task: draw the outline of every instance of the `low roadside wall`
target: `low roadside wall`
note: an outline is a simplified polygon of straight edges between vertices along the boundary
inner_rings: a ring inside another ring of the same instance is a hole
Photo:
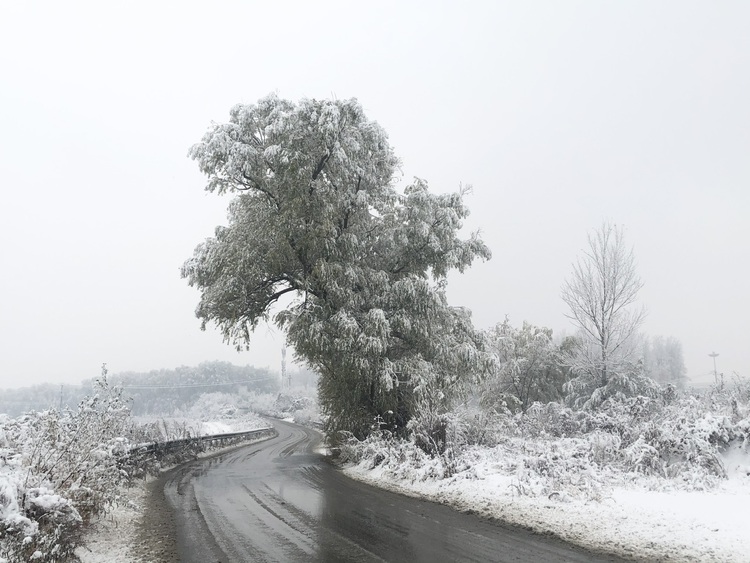
[[[273,427],[254,430],[193,437],[163,442],[158,442],[139,445],[132,447],[127,458],[127,463],[144,466],[155,462],[159,465],[169,465],[183,462],[204,452],[240,444],[246,441],[257,440],[275,437],[278,433]]]

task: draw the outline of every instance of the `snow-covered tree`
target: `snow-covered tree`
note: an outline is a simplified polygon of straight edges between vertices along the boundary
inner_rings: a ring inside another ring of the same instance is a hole
[[[525,321],[520,329],[512,327],[507,319],[487,332],[488,348],[494,359],[493,369],[484,382],[481,399],[481,403],[485,408],[498,410],[502,405],[512,410],[519,409],[524,412],[535,401],[547,402],[563,399],[562,387],[568,377],[568,370],[563,366],[560,356],[572,346],[572,340],[568,339],[558,346],[553,340],[551,329],[535,326]]]
[[[674,337],[653,336],[643,339],[642,352],[645,372],[653,379],[662,384],[672,384],[679,388],[684,388],[686,381],[686,370],[681,342]]]
[[[597,403],[613,393],[628,396],[651,387],[649,381],[636,361],[634,337],[645,316],[645,310],[636,306],[637,295],[643,284],[637,273],[633,251],[626,247],[622,228],[606,223],[588,236],[588,247],[574,265],[572,273],[563,285],[562,297],[570,310],[568,317],[579,327],[580,344],[568,360],[576,377],[567,384],[567,391],[572,401],[577,405]]]
[[[229,123],[215,125],[190,152],[208,178],[207,191],[234,194],[229,210],[229,223],[195,249],[194,256],[183,265],[182,275],[202,293],[196,313],[204,326],[215,322],[228,342],[242,348],[260,322],[272,320],[285,330],[297,356],[320,373],[321,407],[328,416],[328,430],[349,430],[360,436],[366,434],[375,416],[392,417],[396,426],[403,429],[411,416],[414,402],[427,386],[446,397],[462,376],[478,366],[478,337],[465,310],[449,307],[445,295],[445,279],[450,270],[464,271],[476,257],[490,258],[489,250],[476,234],[463,241],[457,234],[469,212],[463,201],[463,192],[440,195],[430,193],[425,182],[417,179],[400,193],[394,186],[398,163],[382,127],[367,119],[357,100],[303,100],[296,104],[271,95],[252,105],[238,105],[231,109]]]

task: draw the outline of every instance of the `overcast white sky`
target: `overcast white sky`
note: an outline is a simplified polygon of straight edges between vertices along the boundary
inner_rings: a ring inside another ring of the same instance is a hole
[[[288,2],[28,2],[4,0],[0,8],[0,389],[48,381],[73,383],[98,374],[102,361],[113,371],[169,368],[217,359],[278,369],[283,338],[264,330],[251,352],[236,353],[213,330],[202,333],[193,312],[199,295],[179,277],[179,266],[225,217],[227,199],[203,192],[204,179],[186,153],[213,122],[225,121],[233,103],[252,103],[273,90],[287,98],[358,97],[368,114],[387,130],[407,177],[421,176],[438,192],[456,190],[460,182],[474,184],[468,228],[481,230],[495,257],[450,280],[450,302],[472,308],[477,326],[488,327],[506,317],[571,332],[559,290],[590,231],[605,220],[624,225],[645,285],[641,297],[649,312],[644,332],[677,337],[683,344],[689,375],[698,383],[713,380],[710,352],[716,350],[718,371],[750,376],[748,272],[750,256],[750,2],[598,2]]]

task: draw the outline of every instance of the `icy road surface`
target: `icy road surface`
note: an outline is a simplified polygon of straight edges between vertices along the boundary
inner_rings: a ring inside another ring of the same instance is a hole
[[[211,458],[186,464],[169,473],[164,483],[164,493],[174,512],[179,560],[186,563],[223,562],[367,562],[374,561],[403,562],[475,561],[480,562],[521,561],[620,561],[612,557],[587,552],[558,540],[454,511],[445,506],[392,493],[350,479],[328,463],[323,456],[314,452],[322,437],[313,430],[280,421],[274,423],[278,437]]]

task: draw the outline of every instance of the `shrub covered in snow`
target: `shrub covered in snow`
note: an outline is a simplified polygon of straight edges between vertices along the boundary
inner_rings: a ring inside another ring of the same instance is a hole
[[[12,420],[6,418],[0,422],[0,556],[11,560],[64,561],[73,558],[73,551],[80,542],[82,529],[90,519],[118,501],[118,485],[128,477],[127,457],[129,442],[126,438],[129,410],[120,390],[107,384],[106,371],[98,383],[97,393],[83,400],[76,410],[34,412]]]
[[[596,409],[575,410],[558,403],[535,403],[525,413],[499,412],[492,413],[464,408],[441,415],[442,429],[439,440],[416,427],[410,440],[398,439],[386,432],[375,433],[362,442],[350,437],[342,447],[342,460],[388,475],[392,478],[409,480],[481,478],[489,472],[508,476],[514,493],[525,495],[544,495],[554,499],[577,497],[593,500],[607,498],[609,488],[621,483],[636,482],[650,488],[665,489],[706,490],[713,488],[732,471],[750,474],[750,423],[747,398],[731,388],[716,389],[699,396],[677,396],[672,388],[656,398],[644,396],[606,400]],[[432,449],[419,441],[432,440]],[[437,428],[433,421],[423,428]]]

